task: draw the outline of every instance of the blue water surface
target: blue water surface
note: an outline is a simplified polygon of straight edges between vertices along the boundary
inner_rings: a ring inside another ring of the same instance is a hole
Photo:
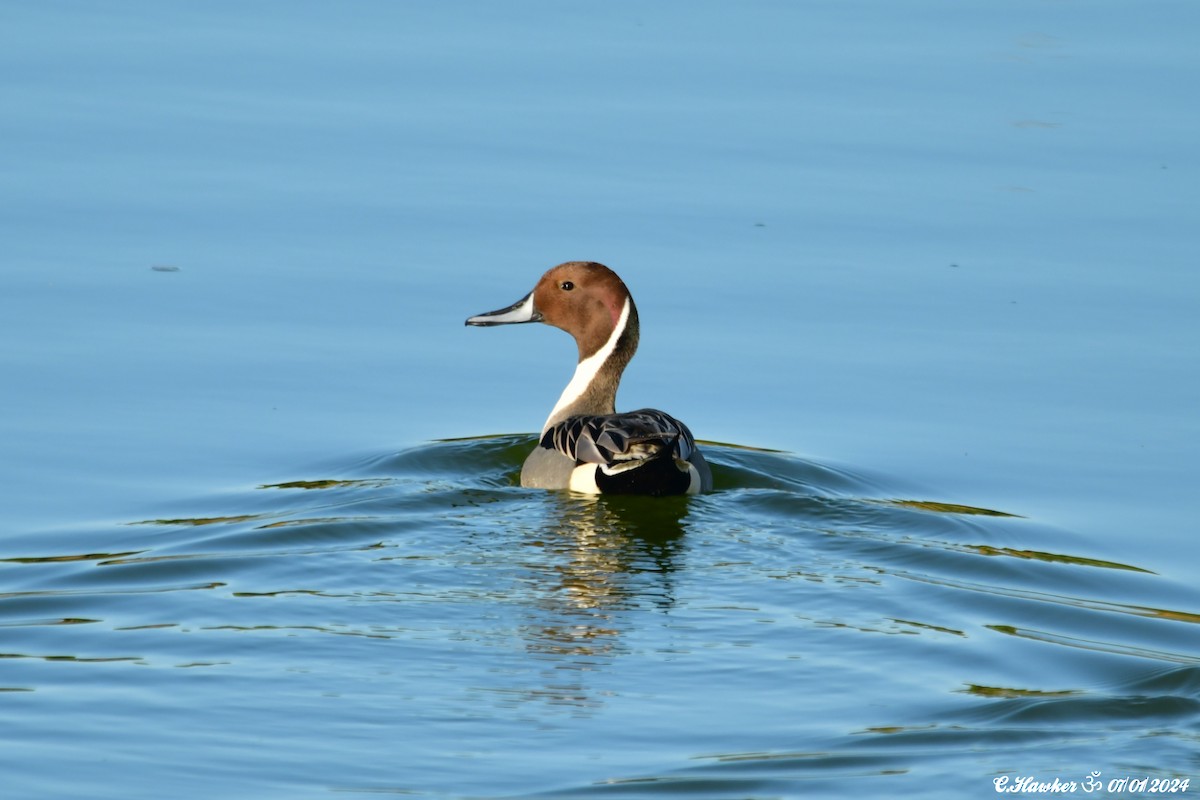
[[[780,3],[86,3],[55,0],[0,8],[0,656],[0,780],[10,798],[312,797],[384,793],[437,797],[962,797],[992,794],[998,777],[1200,780],[1200,615],[1193,507],[1200,442],[1200,212],[1197,6],[1188,2]],[[707,441],[718,491],[695,500],[601,500],[519,489],[515,473],[573,366],[574,343],[550,328],[467,329],[465,317],[517,301],[552,264],[599,259],[623,275],[642,311],[642,343],[618,402],[669,409]]]

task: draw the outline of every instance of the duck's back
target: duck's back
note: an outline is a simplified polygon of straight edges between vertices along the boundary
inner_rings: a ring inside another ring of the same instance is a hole
[[[539,444],[526,460],[522,470],[522,485],[541,488],[567,488],[590,493],[670,495],[711,490],[711,473],[687,426],[666,413],[651,408],[620,414],[571,416],[547,428]]]

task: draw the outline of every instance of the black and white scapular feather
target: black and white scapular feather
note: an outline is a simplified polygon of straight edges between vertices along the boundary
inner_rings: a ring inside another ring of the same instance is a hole
[[[683,494],[690,490],[695,471],[689,461],[696,449],[694,438],[687,426],[664,412],[653,409],[642,409],[637,411],[608,415],[585,415],[569,417],[547,429],[540,440],[541,447],[558,451],[576,462],[576,472],[571,481],[593,480],[602,493]]]

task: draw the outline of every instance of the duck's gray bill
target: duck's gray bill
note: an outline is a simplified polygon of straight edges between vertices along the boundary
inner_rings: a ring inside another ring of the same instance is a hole
[[[542,321],[541,313],[534,308],[533,297],[533,292],[532,292],[510,307],[470,317],[466,321],[465,325],[480,326],[487,326]]]

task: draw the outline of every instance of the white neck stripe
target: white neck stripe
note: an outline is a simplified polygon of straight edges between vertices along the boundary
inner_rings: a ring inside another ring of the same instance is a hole
[[[626,329],[632,303],[627,297],[613,332],[603,346],[594,354],[578,362],[574,375],[565,388],[543,427],[543,433],[559,413],[581,397],[593,381],[603,365],[615,350],[618,341]]]

